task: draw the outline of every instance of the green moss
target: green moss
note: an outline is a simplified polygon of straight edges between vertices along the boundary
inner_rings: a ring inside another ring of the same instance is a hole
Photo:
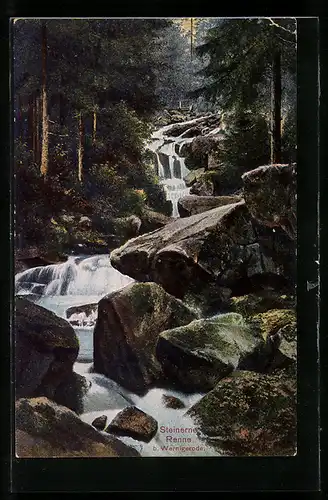
[[[230,308],[234,311],[246,317],[265,312],[271,309],[293,309],[295,306],[295,300],[293,297],[279,294],[275,292],[268,291],[266,292],[250,294],[244,296],[232,297],[230,300]]]
[[[291,325],[293,329],[296,328],[296,315],[294,311],[289,309],[274,309],[268,311],[264,313],[260,313],[255,315],[250,318],[248,322],[250,326],[254,327],[259,330],[260,333],[265,340],[270,336],[278,332],[279,330],[287,325]]]

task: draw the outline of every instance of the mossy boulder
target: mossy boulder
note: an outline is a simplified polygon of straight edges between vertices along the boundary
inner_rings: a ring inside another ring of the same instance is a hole
[[[218,381],[235,369],[262,369],[266,361],[262,358],[267,356],[263,340],[258,336],[254,335],[243,319],[241,315],[234,313],[228,313],[209,319],[196,320],[184,326],[162,332],[159,336],[156,351],[157,357],[161,363],[165,374],[170,381],[187,391],[206,391],[212,389]]]
[[[273,375],[265,375],[249,371],[236,371],[220,381],[216,386],[190,409],[187,414],[193,418],[199,434],[208,444],[224,454],[234,456],[277,456],[294,455],[296,451],[297,435],[296,378],[288,371],[282,370]]]
[[[297,324],[295,311],[291,309],[274,309],[263,313],[259,313],[249,318],[248,323],[252,329],[261,335],[266,342],[272,346],[273,354],[269,370],[273,371],[277,368],[281,368],[296,362],[297,356]]]
[[[194,184],[200,179],[203,173],[204,175],[205,170],[204,168],[201,168],[190,171],[184,178],[184,182],[185,182],[187,187],[191,187]]]
[[[295,307],[295,298],[291,296],[285,295],[272,290],[265,290],[254,293],[241,296],[235,296],[230,298],[230,303],[229,303],[231,310],[240,314],[246,317],[265,312],[271,309],[291,309]]]
[[[140,456],[136,450],[124,444],[115,438],[98,432],[95,428],[81,420],[74,412],[63,406],[58,405],[44,397],[28,399],[24,398],[16,401],[15,412],[15,449],[17,458],[59,458],[82,457],[109,457]]]
[[[249,321],[253,327],[257,328],[260,333],[266,341],[268,337],[277,333],[284,327],[287,325],[296,325],[296,314],[294,310],[288,309],[273,309],[263,313],[259,313],[252,316]]]
[[[70,324],[50,311],[21,297],[17,297],[15,304],[14,339],[15,343],[15,386],[17,398],[25,397],[46,396],[51,399],[56,399],[56,392],[59,387],[71,384],[73,373],[73,365],[77,358],[79,350],[78,338]],[[67,406],[76,404],[67,400]]]
[[[170,295],[160,286],[154,283],[134,283],[101,299],[98,306],[98,317],[94,332],[94,363],[95,371],[104,374],[128,389],[142,394],[151,384],[162,376],[161,366],[155,355],[155,349],[158,337],[161,331],[187,324],[196,318],[196,314],[187,308],[181,301]]]
[[[292,240],[296,239],[296,165],[275,164],[263,166],[243,174],[242,178],[244,185],[244,196],[248,207],[253,217],[262,224],[272,228],[281,227]]]

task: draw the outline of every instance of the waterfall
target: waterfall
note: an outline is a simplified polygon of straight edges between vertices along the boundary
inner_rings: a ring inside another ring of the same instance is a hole
[[[80,256],[71,256],[65,263],[33,268],[19,273],[15,276],[15,291],[16,295],[24,296],[49,309],[70,322],[73,326],[84,327],[93,327],[97,317],[97,305],[101,297],[124,287],[135,281],[128,276],[122,274],[111,266],[109,255],[97,255],[92,257]],[[82,306],[87,304],[94,304],[93,308],[78,310],[68,315],[66,310],[71,306]]]
[[[111,266],[110,260],[108,255],[97,255],[90,257],[84,258],[73,256],[69,257],[67,261],[61,264],[56,264],[29,269],[17,274],[15,278],[15,284],[16,294],[25,294],[34,293],[45,296],[68,295],[75,295],[100,296],[119,289],[134,281],[133,279],[122,274]]]
[[[194,137],[186,138],[186,131],[179,136],[175,137],[169,135],[170,128],[174,127],[177,124],[171,124],[158,130],[153,134],[152,139],[148,144],[148,148],[155,153],[156,163],[156,169],[160,182],[163,186],[166,194],[166,198],[172,202],[173,210],[172,217],[179,217],[177,204],[179,199],[189,194],[190,190],[185,183],[184,178],[189,172],[185,164],[184,158],[179,156],[179,152],[184,144],[192,142]],[[197,119],[184,122],[178,125],[192,125],[204,119],[198,117]]]

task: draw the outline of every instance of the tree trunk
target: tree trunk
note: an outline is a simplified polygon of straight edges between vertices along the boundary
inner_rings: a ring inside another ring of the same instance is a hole
[[[93,113],[93,145],[95,145],[96,139],[97,123],[97,114],[95,110]]]
[[[271,80],[270,98],[271,96],[270,109],[270,128],[269,126],[270,134],[270,158],[271,166],[274,162],[274,140],[273,136],[274,124],[274,91],[273,78],[273,74]]]
[[[282,92],[281,75],[281,54],[279,50],[274,56],[273,65],[273,96],[274,100],[273,111],[273,163],[281,163],[281,96]]]
[[[38,164],[40,161],[40,99],[39,95],[36,95],[35,110],[35,128],[36,132],[35,143],[35,160]]]
[[[41,175],[46,176],[48,171],[48,160],[49,138],[49,125],[47,107],[47,46],[47,29],[45,25],[43,25],[42,30],[42,139],[41,162]]]
[[[78,137],[79,135],[78,144],[78,179],[81,183],[82,182],[83,172],[83,155],[84,151],[83,144],[83,128],[82,113],[80,112],[78,116],[78,126],[79,130]]]
[[[33,94],[32,107],[32,143],[33,157],[33,161],[36,162],[37,156],[36,157],[37,145],[37,97],[35,93]]]
[[[17,128],[16,126],[17,136],[18,138],[23,139],[22,128],[22,101],[20,96],[18,95],[17,111],[16,116],[16,120]]]

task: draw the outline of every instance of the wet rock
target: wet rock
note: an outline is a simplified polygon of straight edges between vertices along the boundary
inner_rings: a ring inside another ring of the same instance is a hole
[[[187,187],[191,187],[193,184],[197,182],[199,178],[205,171],[204,167],[190,171],[184,178],[184,182],[185,181]]]
[[[213,388],[220,379],[236,369],[262,369],[266,364],[266,359],[260,359],[267,356],[264,348],[264,343],[260,336],[254,335],[251,330],[240,315],[235,313],[228,313],[209,319],[196,320],[185,326],[162,332],[158,339],[156,354],[163,367],[164,372],[169,380],[183,389],[189,391],[207,391]]]
[[[292,240],[296,240],[296,165],[284,165],[277,164],[273,165],[261,166],[254,170],[245,173],[242,177],[244,185],[244,197],[251,214],[259,223],[272,228],[277,227],[281,227]]]
[[[225,205],[236,203],[242,201],[242,197],[238,196],[216,196],[218,197],[204,196],[190,195],[179,199],[178,204],[178,210],[181,217],[189,217],[189,216],[204,212],[213,208]]]
[[[158,427],[157,421],[152,417],[135,406],[129,406],[119,412],[105,430],[108,433],[115,434],[121,436],[128,436],[140,441],[149,442],[156,435]]]
[[[173,409],[180,409],[185,408],[185,406],[184,402],[180,399],[174,396],[164,394],[162,397],[162,400],[165,407]]]
[[[192,127],[188,129],[184,132],[182,133],[180,137],[185,138],[190,138],[195,137],[201,135],[202,131],[202,129],[201,128],[196,126],[197,127]]]
[[[110,457],[139,456],[138,452],[113,437],[104,435],[99,432],[92,426],[82,421],[74,412],[63,406],[58,405],[44,397],[28,399],[22,398],[16,402],[15,413],[15,420],[16,430],[15,434],[16,446],[16,455],[20,458],[50,458],[73,457]]]
[[[193,120],[192,123],[188,122],[184,123],[178,123],[175,125],[173,125],[167,129],[164,133],[165,136],[173,137],[177,137],[182,135],[185,132],[191,129],[192,128],[194,129],[200,125],[206,120],[206,117],[200,117],[200,118]],[[186,119],[184,116],[178,113],[176,113],[171,117],[177,122],[185,121]],[[182,120],[179,118],[182,117]]]
[[[128,389],[142,394],[147,387],[162,376],[161,366],[155,355],[155,350],[157,339],[161,331],[188,323],[196,318],[196,314],[187,308],[183,303],[167,293],[162,287],[154,283],[134,283],[122,289],[102,298],[98,306],[98,317],[94,332],[94,366],[96,372],[104,374]]]
[[[107,416],[105,415],[101,415],[93,420],[92,425],[92,426],[101,431],[102,431],[106,428],[107,420]]]
[[[74,306],[70,307],[66,310],[66,316],[68,319],[74,314],[86,313],[85,314],[86,316],[90,316],[97,308],[98,307],[98,303],[93,303],[89,304],[86,304],[78,306]]]
[[[78,339],[72,327],[68,322],[46,309],[22,298],[16,297],[15,310],[14,337],[15,341],[16,397],[33,397],[42,395],[54,399],[57,388],[61,385],[70,383],[73,371],[73,365],[77,358],[79,347]]]
[[[184,158],[190,154],[192,145],[191,142],[185,142],[179,147],[178,145],[178,149],[176,152],[180,157]]]
[[[296,451],[297,436],[296,427],[297,422],[296,405],[296,376],[286,370],[282,370],[273,375],[265,375],[248,371],[237,371],[222,380],[186,413],[193,418],[198,430],[208,444],[219,451],[232,456],[277,456],[294,455]]]

